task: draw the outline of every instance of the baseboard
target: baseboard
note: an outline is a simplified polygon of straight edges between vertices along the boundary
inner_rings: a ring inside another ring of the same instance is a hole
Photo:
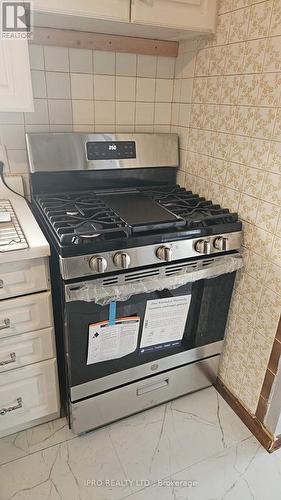
[[[270,453],[275,451],[281,448],[281,435],[280,435],[276,437],[273,442],[270,449],[269,450]]]
[[[219,393],[239,417],[265,449],[270,453],[276,450],[281,447],[281,435],[275,438],[270,433],[258,419],[255,415],[250,414],[246,408],[242,404],[229,390],[218,377],[215,384],[214,383],[215,387]]]

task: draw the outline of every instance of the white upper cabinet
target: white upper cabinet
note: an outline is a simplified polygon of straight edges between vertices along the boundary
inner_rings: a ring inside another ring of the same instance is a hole
[[[131,22],[138,24],[160,26],[167,28],[173,28],[178,30],[204,33],[215,32],[217,0],[131,0]]]
[[[29,60],[28,45],[26,40],[0,40],[0,111],[7,112],[22,112],[33,111],[33,100],[31,78]]]
[[[65,15],[87,17],[95,19],[113,20],[125,22],[130,22],[130,0],[108,0],[104,1],[98,0],[52,0],[33,0],[33,7],[37,12],[54,13]]]
[[[91,0],[33,0],[34,18],[35,26],[68,29],[108,34],[113,34],[164,40],[178,40],[202,34],[215,32],[217,0]]]

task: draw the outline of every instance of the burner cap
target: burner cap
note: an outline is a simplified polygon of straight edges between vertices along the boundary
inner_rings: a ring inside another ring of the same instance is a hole
[[[103,227],[101,223],[87,221],[74,229],[75,234],[82,238],[95,238],[101,236],[99,235],[101,234],[96,232],[100,230],[104,228]]]

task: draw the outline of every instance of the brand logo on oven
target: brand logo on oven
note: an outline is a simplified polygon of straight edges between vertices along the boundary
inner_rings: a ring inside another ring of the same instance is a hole
[[[151,366],[151,370],[154,371],[158,369],[159,365],[156,363],[152,365]]]

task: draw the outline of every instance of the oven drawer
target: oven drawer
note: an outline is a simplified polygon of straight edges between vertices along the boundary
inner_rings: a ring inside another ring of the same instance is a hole
[[[49,327],[53,325],[52,311],[51,292],[46,292],[40,293],[4,300],[0,302],[0,339],[3,338],[15,335]]]
[[[0,372],[4,372],[10,370],[48,359],[55,357],[54,340],[54,333],[52,328],[47,329],[41,330],[29,333],[22,334],[21,336],[12,336],[1,340],[0,345]]]
[[[21,368],[0,374],[0,437],[15,432],[19,429],[30,426],[33,420],[37,420],[46,416],[58,413],[59,407],[56,359],[45,361]]]
[[[216,379],[219,359],[219,355],[202,361],[197,362],[172,370],[163,373],[122,387],[85,400],[70,404],[72,427],[73,432],[77,434],[93,429],[140,411],[144,410],[193,391],[212,385]]]
[[[39,259],[26,260],[15,262],[0,264],[0,299],[3,299],[28,294],[39,291],[43,291],[49,289],[48,263],[48,259],[42,258],[37,258]]]

